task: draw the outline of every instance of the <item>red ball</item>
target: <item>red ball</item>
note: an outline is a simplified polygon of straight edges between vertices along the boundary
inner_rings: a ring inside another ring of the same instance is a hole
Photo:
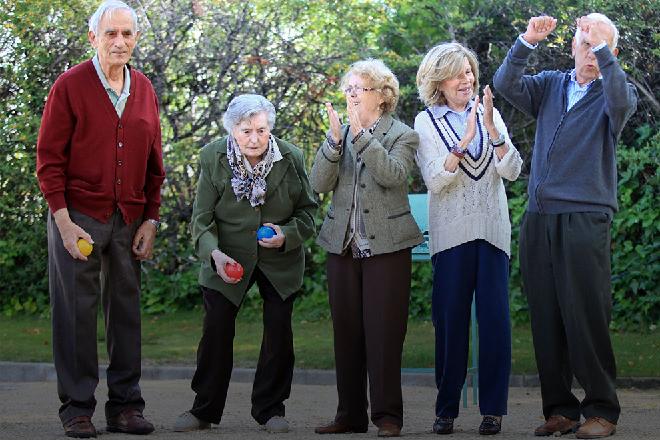
[[[244,270],[242,266],[238,263],[226,263],[225,268],[225,272],[228,277],[235,280],[240,280],[244,274]]]

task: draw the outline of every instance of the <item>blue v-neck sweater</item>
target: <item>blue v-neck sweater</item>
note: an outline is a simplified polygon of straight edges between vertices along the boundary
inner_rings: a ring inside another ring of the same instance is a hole
[[[523,75],[531,49],[517,40],[493,78],[494,86],[510,103],[523,112],[537,119],[537,124],[528,189],[529,200],[528,211],[549,214],[575,212],[604,212],[611,217],[617,209],[616,143],[626,122],[636,109],[637,93],[633,85],[626,82],[626,75],[607,46],[595,53],[602,77],[594,81],[586,95],[567,112],[567,87],[571,72],[544,71],[536,75]]]

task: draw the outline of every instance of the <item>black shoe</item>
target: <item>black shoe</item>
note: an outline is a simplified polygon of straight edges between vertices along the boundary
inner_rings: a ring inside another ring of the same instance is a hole
[[[502,416],[497,416],[485,415],[479,427],[479,434],[484,435],[491,435],[498,434],[501,430],[501,424]]]
[[[453,425],[454,419],[447,417],[437,417],[433,425],[433,432],[437,434],[451,434],[453,431]]]

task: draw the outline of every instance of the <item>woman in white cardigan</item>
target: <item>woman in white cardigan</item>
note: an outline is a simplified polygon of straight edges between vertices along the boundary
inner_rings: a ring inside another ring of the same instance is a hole
[[[474,52],[457,43],[445,43],[432,48],[425,57],[417,72],[417,84],[420,97],[427,108],[416,116],[414,127],[421,137],[416,159],[429,192],[429,229],[433,271],[432,315],[436,340],[436,382],[438,389],[434,433],[447,434],[453,432],[453,423],[458,414],[461,388],[466,376],[468,353],[468,332],[472,297],[474,291],[479,327],[479,403],[483,419],[479,428],[480,434],[497,434],[501,429],[501,419],[507,410],[508,384],[511,362],[511,342],[508,297],[508,277],[511,229],[505,190],[502,179],[515,180],[519,175],[522,159],[511,141],[499,112],[493,108],[493,96],[488,85],[484,89],[483,104],[479,103],[478,61]]]

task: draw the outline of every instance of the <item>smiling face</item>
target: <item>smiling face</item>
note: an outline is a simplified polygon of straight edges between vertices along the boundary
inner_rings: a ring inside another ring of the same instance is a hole
[[[382,94],[379,90],[368,90],[374,88],[370,80],[364,76],[352,74],[347,79],[345,88],[345,92],[348,105],[352,105],[356,107],[361,119],[375,119],[379,117],[382,112],[381,105],[384,101]]]
[[[250,165],[254,166],[261,160],[268,147],[268,143],[270,134],[270,128],[268,122],[268,116],[266,112],[260,112],[248,119],[245,119],[238,123],[232,130],[232,135],[238,143],[241,154],[246,157]]]
[[[600,73],[597,61],[595,55],[592,50],[592,46],[584,37],[582,33],[581,35],[573,39],[572,46],[572,54],[575,60],[575,64],[576,78],[579,84],[583,85],[599,77]],[[607,27],[607,34],[606,41],[611,48],[614,35],[613,30]]]
[[[98,35],[89,30],[88,37],[90,42],[97,51],[99,61],[102,68],[106,73],[115,68],[123,68],[129,61],[138,39],[140,33],[135,31],[135,24],[129,11],[122,9],[118,9],[109,14],[104,14],[98,26]]]
[[[447,103],[447,106],[456,111],[464,111],[468,103],[474,94],[475,81],[475,77],[470,64],[467,58],[465,58],[463,68],[460,74],[450,79],[442,81],[438,87],[438,91],[443,94]]]

